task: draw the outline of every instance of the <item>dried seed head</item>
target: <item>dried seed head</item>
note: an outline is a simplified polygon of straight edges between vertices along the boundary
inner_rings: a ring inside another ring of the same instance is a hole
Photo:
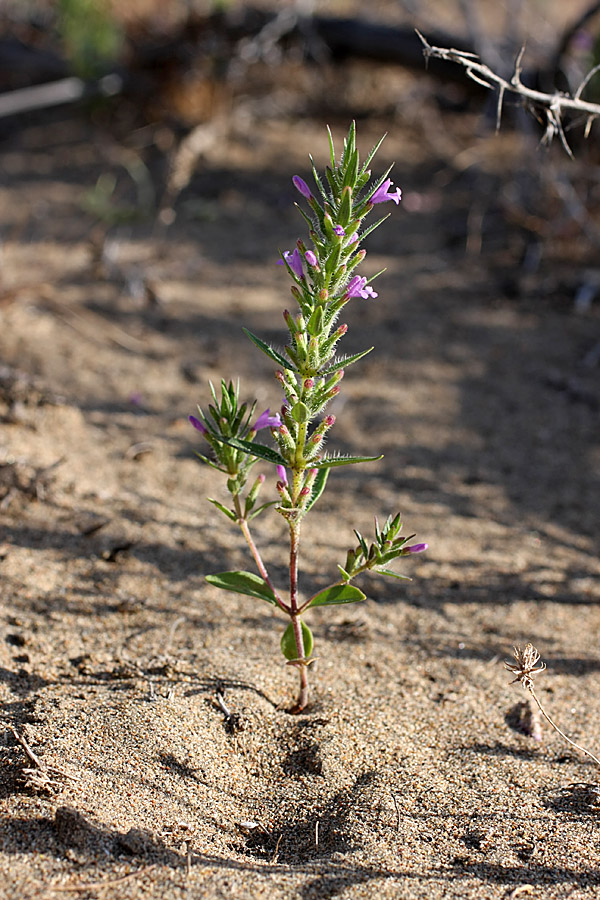
[[[527,688],[532,688],[532,676],[546,669],[546,664],[540,661],[540,655],[529,641],[523,650],[519,647],[514,647],[514,653],[515,663],[511,663],[505,662],[505,668],[516,676],[511,683],[519,681]]]

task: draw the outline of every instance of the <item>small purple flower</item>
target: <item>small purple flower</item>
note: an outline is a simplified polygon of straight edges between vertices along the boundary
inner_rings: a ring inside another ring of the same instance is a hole
[[[298,278],[304,278],[304,274],[302,264],[302,258],[297,247],[292,251],[283,251],[283,258],[278,260],[276,264],[284,265],[284,260]]]
[[[429,546],[427,543],[419,543],[405,548],[406,551],[410,553],[419,553],[427,550]]]
[[[351,237],[348,242],[348,245],[354,244],[354,243],[358,242],[359,238],[358,232],[355,232]]]
[[[378,297],[378,293],[373,290],[367,283],[367,279],[357,275],[352,278],[347,287],[346,294],[349,297],[361,297],[362,299],[366,299],[370,298],[374,299]]]
[[[394,192],[390,193],[389,190],[392,184],[391,179],[387,178],[371,197],[369,203],[376,204],[386,202],[391,200],[398,205],[402,196],[400,188],[396,188]]]
[[[188,418],[189,421],[195,429],[199,431],[205,435],[208,430],[202,422],[197,418],[191,415]]]
[[[314,267],[318,265],[318,261],[316,256],[314,252],[308,249],[305,254],[305,259],[308,265]]]
[[[288,482],[287,473],[285,467],[281,465],[277,465],[277,473],[280,481],[283,485],[287,486]]]
[[[292,177],[292,181],[297,190],[302,194],[305,198],[310,200],[312,196],[310,189],[304,180],[299,176],[296,175]]]
[[[341,225],[335,225],[333,230],[335,234],[339,237],[341,237],[345,236],[345,231]]]
[[[251,431],[256,432],[264,428],[280,428],[282,423],[278,413],[271,415],[268,407],[258,418],[254,425],[252,426]]]

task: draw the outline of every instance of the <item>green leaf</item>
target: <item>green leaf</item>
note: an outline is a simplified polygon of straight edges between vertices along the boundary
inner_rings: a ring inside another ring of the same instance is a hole
[[[367,456],[352,457],[348,456],[327,457],[310,464],[311,467],[321,469],[355,464],[364,462],[377,461],[383,458],[383,453],[382,455],[369,457]]]
[[[345,368],[364,357],[374,349],[373,347],[350,356],[338,358],[333,365],[326,369],[317,373],[321,377],[327,377],[339,371],[340,369]]]
[[[303,402],[299,401],[291,408],[291,414],[295,421],[299,424],[304,424],[309,421],[310,417],[310,413],[308,407]]]
[[[226,438],[220,435],[219,440],[226,445],[254,456],[265,460],[270,463],[277,465],[286,465],[285,461],[281,455],[271,448],[253,442],[235,438]]]
[[[227,474],[227,471],[223,468],[217,465],[205,456],[199,452],[195,451],[195,455],[204,463],[217,470],[223,473]]]
[[[237,517],[234,512],[228,509],[222,504],[216,500],[210,498],[206,498],[214,505],[227,517],[232,521],[237,522]]]
[[[345,571],[343,567],[338,564],[337,567],[341,574],[344,579],[345,582],[349,582],[351,577],[349,573]]]
[[[309,607],[350,603],[363,600],[367,597],[361,590],[354,586],[349,584],[336,584],[321,591],[313,597],[308,605]]]
[[[206,581],[215,586],[224,590],[250,596],[264,600],[269,603],[276,606],[277,602],[273,592],[261,577],[253,573],[244,571],[231,571],[206,576]]]
[[[250,521],[260,514],[264,510],[269,507],[274,506],[279,502],[277,501],[270,501],[263,504],[254,510],[251,514],[247,516],[247,520]]]
[[[298,651],[292,622],[289,623],[281,639],[281,650],[286,659],[291,661],[298,659]],[[312,634],[310,630],[304,621],[300,620],[303,638],[304,654],[304,658],[309,658],[312,652],[314,642]]]
[[[321,496],[325,488],[329,473],[329,468],[323,468],[318,471],[313,485],[311,497],[305,509],[307,513]]]
[[[373,571],[379,574],[385,575],[399,579],[404,580],[413,580],[407,576],[401,575],[385,569],[373,569]]]
[[[250,339],[253,343],[275,362],[285,368],[295,371],[295,367],[291,366],[288,360],[251,332],[247,328],[242,328],[242,330]]]

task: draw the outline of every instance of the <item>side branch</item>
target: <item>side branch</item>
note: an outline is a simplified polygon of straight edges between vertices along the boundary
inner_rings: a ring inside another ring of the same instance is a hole
[[[585,78],[573,96],[569,94],[558,92],[550,94],[525,86],[521,80],[521,63],[524,51],[523,46],[517,58],[512,79],[508,81],[497,74],[485,64],[479,62],[477,55],[451,48],[433,47],[420,32],[415,30],[423,46],[424,59],[436,58],[462,65],[466,70],[467,76],[477,83],[489,89],[498,89],[497,128],[500,124],[502,105],[506,91],[522,97],[524,101],[534,107],[543,108],[546,119],[546,132],[543,139],[548,144],[554,136],[558,135],[565,150],[572,158],[572,153],[566,141],[561,120],[563,112],[573,112],[582,113],[587,117],[586,137],[593,121],[600,116],[600,104],[592,103],[581,99],[581,93],[591,78],[600,70],[600,66],[596,66]]]

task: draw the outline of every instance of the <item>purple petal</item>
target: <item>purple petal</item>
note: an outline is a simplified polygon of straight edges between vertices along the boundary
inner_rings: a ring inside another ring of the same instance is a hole
[[[304,274],[302,264],[302,258],[298,249],[296,247],[293,252],[289,251],[284,251],[282,255],[282,259],[278,260],[278,265],[283,265],[285,261],[292,271],[296,274],[298,278],[304,278]]]
[[[278,413],[271,415],[268,407],[259,417],[251,429],[252,431],[256,432],[264,428],[280,428],[282,423]]]
[[[427,543],[419,543],[405,548],[406,551],[410,553],[419,553],[427,550],[429,546]]]
[[[200,420],[194,416],[190,415],[188,419],[195,429],[199,431],[203,434],[206,434],[208,430]]]
[[[335,225],[333,230],[336,235],[340,237],[345,236],[345,231],[341,225]]]
[[[308,264],[313,267],[317,265],[318,261],[316,256],[314,252],[308,249],[305,254],[305,259]]]
[[[277,465],[277,471],[279,479],[282,484],[287,485],[288,481],[286,469],[283,465]]]
[[[370,298],[375,299],[378,295],[371,287],[367,285],[367,279],[360,276],[354,276],[349,283],[346,289],[346,295],[349,297],[361,297],[362,299],[366,299]]]
[[[392,180],[388,178],[383,183],[375,192],[370,199],[370,203],[375,204],[386,202],[391,200],[398,205],[401,199],[401,192],[400,188],[396,188],[394,192],[390,193],[389,190],[392,184]]]
[[[304,180],[299,176],[296,175],[292,177],[292,181],[297,190],[307,199],[311,199],[312,195],[310,189]]]

